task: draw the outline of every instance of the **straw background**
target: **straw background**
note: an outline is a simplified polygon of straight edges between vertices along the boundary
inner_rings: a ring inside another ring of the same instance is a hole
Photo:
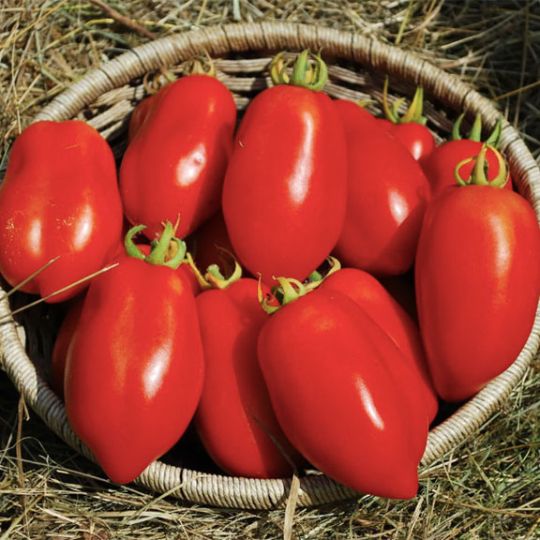
[[[158,35],[224,22],[264,18],[313,22],[362,32],[411,48],[447,69],[457,72],[499,103],[522,132],[534,153],[538,154],[539,98],[538,89],[539,17],[538,2],[217,2],[118,2],[111,5],[139,26],[139,33],[130,30],[87,2],[26,2],[8,2],[0,13],[0,71],[2,86],[2,165],[14,135],[43,105],[94,65],[148,39],[140,33],[142,27]],[[116,488],[105,481],[98,470],[60,444],[34,416],[23,423],[24,411],[9,383],[2,378],[0,405],[1,432],[0,473],[0,529],[4,537],[109,538],[275,538],[283,535],[284,511],[264,512],[222,511],[181,504],[130,488]],[[293,534],[300,538],[537,538],[539,521],[539,439],[538,408],[534,400],[539,388],[538,363],[504,409],[483,429],[483,433],[428,470],[419,498],[407,504],[364,498],[358,502],[319,509],[298,511],[293,520]]]

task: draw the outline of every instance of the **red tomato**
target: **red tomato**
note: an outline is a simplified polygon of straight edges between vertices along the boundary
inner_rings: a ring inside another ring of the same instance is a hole
[[[449,188],[434,199],[426,215],[419,243],[416,264],[416,288],[420,325],[430,370],[437,393],[446,401],[459,401],[470,397],[512,363],[524,345],[531,330],[538,302],[540,281],[540,232],[535,214],[526,200],[514,192],[489,186],[470,186]]]
[[[178,236],[185,237],[219,209],[223,178],[231,149],[236,118],[236,110],[232,94],[223,84],[213,77],[201,75],[190,75],[168,85],[152,98],[153,103],[127,149],[120,170],[120,187],[126,215],[131,223],[144,223],[149,225],[145,233],[152,240],[161,229],[161,223],[166,220],[173,222],[180,216]]]
[[[223,289],[207,290],[197,297],[197,303],[206,368],[205,381],[200,403],[196,415],[196,427],[205,447],[212,458],[221,468],[233,475],[262,478],[291,476],[293,470],[292,465],[295,454],[288,444],[276,419],[257,359],[257,341],[260,329],[268,317],[259,304],[257,295],[258,281],[245,277]]]
[[[192,292],[194,296],[198,295],[201,291],[201,287],[191,267],[186,262],[182,262],[176,270],[185,282]],[[151,246],[144,244],[137,244],[138,249],[144,254],[147,255],[151,252]]]
[[[186,240],[195,262],[200,270],[204,273],[211,264],[218,264],[226,277],[233,273],[234,267],[231,256],[226,256],[225,251],[235,256],[227,231],[222,213],[219,212],[200,227]]]
[[[128,133],[128,141],[132,141],[138,131],[146,119],[155,101],[154,99],[154,95],[153,95],[146,98],[139,102],[132,112],[129,120]]]
[[[74,431],[89,448],[110,479],[121,484],[132,481],[154,460],[171,448],[184,432],[193,416],[202,391],[204,367],[199,327],[194,297],[181,275],[174,269],[124,255],[116,267],[94,280],[90,286],[67,359],[64,389],[67,415]]]
[[[435,140],[432,134],[428,128],[421,124],[413,122],[394,124],[390,127],[390,132],[410,153],[416,160],[420,160],[431,154],[435,148]]]
[[[119,241],[122,227],[122,213],[113,154],[107,143],[96,130],[80,120],[59,122],[42,121],[32,124],[18,137],[13,146],[5,178],[0,188],[0,271],[11,286],[18,284],[52,259],[59,256],[56,261],[20,289],[25,292],[39,294],[44,297],[98,270],[106,263]],[[47,302],[58,302],[71,298],[86,287],[89,283],[83,283],[51,298]]]
[[[377,120],[379,127],[383,129],[384,131],[389,132],[391,131],[394,125],[393,122],[385,118],[377,118]]]
[[[342,228],[346,201],[346,147],[343,128],[330,98],[322,93],[294,86],[278,85],[263,91],[251,101],[239,129],[224,183],[223,194],[223,211],[228,232],[235,252],[241,261],[253,275],[261,274],[264,281],[270,284],[273,276],[289,276],[303,280],[328,256],[334,246]]]
[[[70,307],[61,325],[57,336],[54,345],[51,358],[51,386],[55,393],[63,400],[64,395],[64,384],[65,364],[69,348],[74,334],[79,321],[83,306],[84,298],[77,298]]]
[[[420,166],[400,144],[376,124],[366,129],[366,123],[357,123],[353,115],[341,114],[346,130],[349,154],[349,191],[345,223],[335,250],[337,257],[349,266],[361,268],[373,274],[394,275],[407,271],[413,262],[422,219],[429,196],[429,186]]]
[[[333,102],[335,107],[339,112],[343,116],[347,115],[351,117],[351,122],[358,124],[365,124],[366,128],[374,125],[379,122],[375,117],[359,104],[349,100],[338,99]]]
[[[459,139],[445,142],[439,146],[429,155],[420,161],[422,167],[431,185],[432,194],[436,196],[448,187],[456,185],[455,168],[462,161],[468,158],[476,157],[479,153],[482,147],[482,142],[475,141],[468,139]],[[495,153],[488,149],[487,155],[488,171],[487,179],[492,180],[499,174],[499,167]],[[472,161],[460,167],[460,174],[464,179],[470,176],[475,163]],[[510,179],[505,186],[506,189],[512,190],[512,182]]]
[[[407,381],[422,400],[422,408],[430,423],[435,418],[438,408],[438,403],[428,374],[425,357],[418,329],[413,321],[399,304],[373,276],[359,269],[345,268],[330,275],[319,285],[319,290],[335,290],[344,294],[356,302],[366,313],[386,334],[401,352],[411,371]],[[388,369],[395,369],[392,365]]]
[[[416,423],[424,421],[412,416],[407,404],[386,364],[395,359],[381,359],[382,354],[400,355],[398,350],[355,302],[337,291],[317,290],[283,307],[270,317],[263,327],[258,342],[259,360],[277,418],[290,441],[311,463],[333,479],[358,491],[391,498],[410,498],[415,496],[418,484],[417,479],[418,447],[415,439]]]

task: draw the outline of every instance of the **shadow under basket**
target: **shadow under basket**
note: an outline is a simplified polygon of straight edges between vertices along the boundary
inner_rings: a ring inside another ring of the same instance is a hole
[[[127,118],[134,107],[145,95],[144,76],[156,77],[163,68],[174,71],[183,62],[206,52],[215,59],[219,79],[232,90],[239,110],[243,110],[255,94],[268,86],[267,68],[273,54],[279,50],[297,51],[308,48],[321,51],[329,66],[329,81],[325,89],[329,96],[356,100],[371,97],[380,102],[385,75],[390,77],[390,100],[394,100],[393,91],[410,97],[416,86],[422,85],[426,98],[425,113],[435,134],[449,134],[452,122],[462,110],[470,121],[476,113],[481,115],[484,127],[492,128],[501,116],[492,103],[460,80],[412,54],[356,34],[322,27],[287,23],[249,23],[207,28],[163,38],[133,49],[92,71],[56,98],[36,116],[34,120],[60,120],[80,118],[97,128],[110,143],[118,160],[124,151],[127,137]],[[216,506],[258,509],[267,509],[285,505],[291,485],[291,479],[263,480],[233,477],[194,470],[157,461],[151,464],[135,482],[155,492],[167,494],[184,500]],[[28,404],[57,435],[82,454],[92,459],[90,452],[81,443],[69,427],[64,406],[46,383],[40,361],[27,353],[32,343],[46,335],[55,323],[42,315],[53,308],[46,307],[29,313],[24,328],[13,321],[0,325],[0,347],[3,357],[3,367]],[[508,369],[431,430],[421,465],[421,470],[453,449],[477,431],[500,406],[524,375],[539,346],[540,314],[537,310],[533,329],[522,352]],[[540,170],[516,130],[503,119],[500,147],[507,159],[517,190],[530,201],[538,217],[540,213]],[[297,505],[308,506],[354,498],[360,495],[320,474],[309,474],[301,478]],[[0,318],[10,315],[10,303],[5,299],[0,302]]]

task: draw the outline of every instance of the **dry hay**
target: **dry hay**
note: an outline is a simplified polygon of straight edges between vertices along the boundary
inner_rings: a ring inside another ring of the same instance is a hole
[[[381,0],[345,1],[190,0],[183,2],[157,0],[111,1],[107,4],[136,25],[158,36],[224,22],[269,19],[310,22],[361,32],[411,49],[446,69],[458,73],[495,101],[518,128],[536,156],[540,155],[540,1]],[[302,539],[397,538],[454,539],[540,539],[540,378],[538,361],[504,408],[475,437],[423,473],[419,496],[411,502],[393,502],[367,497],[348,503],[295,512],[292,537]],[[97,469],[57,440],[33,413],[27,421],[24,407],[7,378],[0,374],[0,538],[80,538],[99,540],[112,538],[267,539],[283,537],[283,510],[266,512],[223,510],[185,504],[133,488],[112,486]],[[0,173],[5,166],[10,145],[16,135],[37,110],[91,68],[148,39],[103,12],[96,2],[1,0],[0,11]]]

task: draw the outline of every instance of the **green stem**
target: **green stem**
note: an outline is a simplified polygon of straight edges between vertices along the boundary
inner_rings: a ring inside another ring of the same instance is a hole
[[[137,246],[134,241],[134,237],[147,227],[144,225],[138,225],[131,228],[125,236],[124,245],[128,255],[151,264],[169,267],[175,269],[181,265],[186,256],[186,243],[174,236],[175,232],[175,228],[170,222],[166,222],[162,234],[158,240],[151,243],[151,250],[149,255],[145,255]]]
[[[217,264],[213,264],[208,267],[205,276],[206,281],[215,288],[221,289],[225,289],[233,283],[239,280],[242,276],[242,268],[236,259],[234,261],[234,269],[232,273],[229,278],[225,278],[220,270],[219,266]]]
[[[324,280],[342,268],[340,261],[336,258],[330,255],[326,260],[329,266],[328,271],[324,275],[320,272],[316,271],[311,274],[308,279],[308,282],[305,286],[308,291],[311,291],[318,287]]]
[[[261,307],[269,316],[279,310],[281,306],[279,305],[271,304],[269,301],[271,297],[263,293],[262,286],[262,280],[259,275],[258,284],[258,300]]]
[[[191,254],[192,253],[187,252],[184,262],[189,265],[194,274],[196,278],[198,283],[202,290],[206,290],[212,288],[211,284],[207,281],[201,272],[196,265]]]
[[[502,120],[503,119],[499,118],[496,123],[494,128],[492,132],[486,141],[486,143],[492,146],[498,146],[502,129]]]
[[[124,246],[127,253],[130,256],[140,260],[145,260],[146,256],[136,245],[134,242],[134,237],[141,232],[146,229],[146,225],[138,225],[129,229],[125,237],[124,242]]]
[[[171,246],[175,246],[175,251],[172,257],[166,259],[163,265],[174,269],[178,268],[184,261],[187,251],[187,247],[184,241],[176,237],[172,239],[167,253],[170,253],[171,249]]]
[[[174,227],[170,222],[166,222],[164,229],[160,237],[154,245],[152,245],[152,249],[150,253],[145,260],[151,264],[163,265],[165,261],[165,257],[168,251],[170,243],[174,237]]]
[[[423,116],[423,99],[424,101],[423,88],[421,87],[417,87],[412,101],[407,111],[404,116],[400,119],[400,123],[417,123],[423,125],[427,124],[427,118]]]
[[[482,129],[482,120],[480,114],[477,114],[474,121],[469,134],[469,139],[476,142],[480,142],[481,141]]]
[[[460,140],[462,139],[461,134],[461,128],[462,122],[465,116],[465,113],[461,113],[453,125],[452,132],[452,140]]]
[[[312,272],[309,277],[307,283],[301,283],[298,279],[281,277],[274,278],[279,284],[273,288],[273,294],[272,298],[277,301],[279,305],[270,304],[268,298],[264,296],[262,290],[261,279],[259,279],[259,285],[258,294],[259,302],[262,308],[266,313],[270,314],[274,313],[282,307],[313,291],[323,283],[326,278],[341,269],[341,265],[338,259],[328,256],[327,261],[330,267],[325,276],[317,271]]]
[[[424,96],[422,87],[417,87],[413,98],[407,110],[403,116],[400,116],[399,109],[405,101],[405,98],[400,98],[396,99],[391,108],[388,101],[388,90],[389,80],[386,76],[383,87],[383,98],[382,102],[383,108],[386,118],[395,124],[414,123],[418,123],[424,126],[427,122],[427,118],[423,116],[423,102]]]
[[[482,121],[481,116],[477,114],[474,121],[469,134],[468,139],[473,140],[471,141],[481,142],[482,126]],[[452,140],[462,140],[461,131],[462,122],[465,116],[465,113],[461,113],[455,122],[452,129]]]
[[[395,124],[398,123],[398,119],[396,115],[389,105],[388,100],[388,89],[389,81],[388,76],[385,79],[383,87],[383,108],[386,118]]]

